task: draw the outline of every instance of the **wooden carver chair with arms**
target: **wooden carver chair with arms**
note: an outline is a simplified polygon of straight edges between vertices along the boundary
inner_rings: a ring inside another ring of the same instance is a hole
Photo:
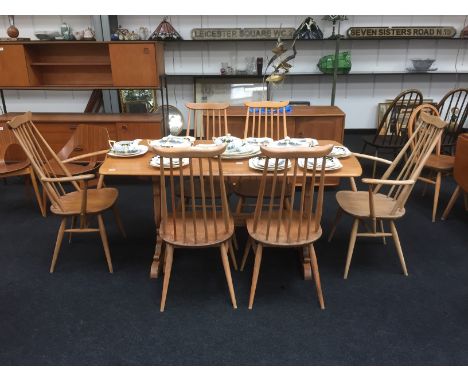
[[[380,152],[391,151],[395,157],[396,153],[402,149],[408,139],[407,128],[407,124],[413,109],[422,104],[423,100],[423,95],[418,89],[410,89],[402,92],[396,96],[387,109],[379,122],[375,135],[371,138],[365,138],[363,148],[361,152],[365,154],[367,146],[374,147],[374,156],[378,156]],[[375,177],[376,167],[377,162],[373,162],[372,177]]]
[[[464,196],[465,211],[468,211],[468,133],[464,134],[460,134],[457,140],[455,155],[455,158],[453,174],[457,185],[447,206],[443,213],[442,220],[445,220],[453,207],[457,199],[462,192]]]
[[[287,116],[285,107],[289,105],[289,101],[260,101],[258,102],[245,102],[247,109],[244,132],[244,139],[251,137],[261,138],[268,137],[278,141],[288,136],[286,121]],[[236,214],[241,214],[245,206],[256,206],[245,203],[247,198],[258,198],[259,180],[256,178],[240,178],[232,187],[234,192],[239,198],[236,210]],[[268,178],[266,187],[271,186],[271,180]],[[279,197],[279,193],[275,193],[275,198]]]
[[[82,233],[99,232],[101,237],[108,266],[109,272],[113,271],[107,236],[103,220],[102,213],[115,207],[118,195],[117,189],[111,188],[88,189],[87,182],[96,176],[92,174],[84,174],[72,176],[64,164],[47,143],[31,120],[32,116],[31,111],[14,118],[8,123],[19,143],[27,154],[32,166],[52,204],[51,209],[53,213],[62,217],[50,269],[51,274],[54,270],[64,233]],[[51,158],[56,162],[64,176],[58,176],[50,164]],[[97,216],[98,228],[90,228],[88,224],[90,216]],[[63,185],[70,182],[73,191],[67,192]],[[67,218],[72,218],[72,228],[66,229]],[[76,218],[80,219],[79,227],[75,228],[73,224]],[[118,215],[116,214],[117,221],[120,229],[124,230]]]
[[[28,159],[13,162],[9,162],[7,156],[7,152],[14,146],[19,144],[14,135],[10,130],[2,127],[0,127],[0,178],[6,179],[7,178],[17,176],[25,176],[25,182],[30,181],[34,191],[41,214],[45,217],[45,212],[41,198],[36,178],[33,170]]]
[[[381,162],[390,165],[380,180],[365,178],[361,181],[369,186],[368,191],[339,191],[336,196],[339,206],[335,221],[330,233],[329,242],[332,238],[338,222],[343,213],[353,216],[353,221],[344,274],[344,278],[347,278],[357,236],[358,237],[378,237],[383,238],[392,237],[394,241],[404,275],[408,274],[395,223],[396,220],[403,217],[405,213],[405,205],[427,159],[431,154],[440,138],[446,123],[439,118],[420,111],[414,133],[404,146],[393,162],[381,158],[360,154],[353,154],[358,157]],[[371,227],[367,232],[358,232],[359,223],[369,223]],[[384,231],[384,222],[389,222],[391,233]],[[388,194],[380,193],[381,187],[389,187]],[[424,108],[430,108],[432,105],[424,105]],[[376,228],[379,222],[380,229]]]
[[[437,211],[439,195],[443,176],[451,174],[453,171],[455,160],[453,152],[457,138],[461,131],[468,117],[468,88],[461,88],[450,91],[444,96],[435,109],[432,115],[439,115],[447,124],[434,153],[430,155],[423,169],[429,171],[418,179],[428,184],[434,185],[434,194],[432,214],[432,222],[435,222]],[[410,121],[408,126],[410,134],[412,130],[413,121]]]
[[[106,153],[109,151],[109,135],[107,129],[103,126],[83,124],[79,124],[70,138],[61,150],[56,155],[62,162],[72,176],[91,173],[95,173],[105,158]],[[57,176],[66,176],[56,159],[50,158],[50,165]],[[88,182],[88,187],[97,186],[98,182],[97,177]],[[46,205],[47,201],[45,192],[43,195],[43,200],[44,210],[46,210]],[[70,156],[76,153],[81,153],[73,157]]]
[[[225,151],[226,145],[214,145],[209,147],[167,148],[155,148],[155,152],[160,156],[160,162],[169,161],[167,165],[160,167],[161,206],[161,220],[159,232],[162,240],[165,244],[164,259],[164,272],[163,287],[160,310],[164,312],[172,265],[174,248],[194,248],[219,247],[225,274],[233,307],[237,308],[235,296],[228,259],[228,244],[234,232],[234,223],[230,214],[226,192],[220,155]],[[200,198],[195,194],[195,182],[194,169],[197,164],[199,170]],[[176,206],[175,197],[175,187],[176,183],[180,187],[181,203],[180,209]],[[216,196],[215,188],[216,182],[221,194]],[[176,166],[184,161],[188,161],[188,166]],[[183,177],[189,177],[188,189],[186,187],[187,183]],[[221,206],[217,205],[217,199],[221,197]]]
[[[249,304],[249,309],[252,309],[258,280],[260,266],[264,247],[299,248],[306,248],[310,262],[314,278],[319,302],[321,309],[325,308],[317,260],[313,243],[321,237],[322,231],[320,223],[322,215],[325,174],[325,166],[318,170],[317,163],[319,159],[324,163],[325,157],[332,150],[333,145],[293,148],[277,148],[261,147],[261,151],[268,161],[274,161],[274,170],[273,175],[268,174],[266,166],[263,172],[259,188],[259,194],[255,210],[254,216],[247,220],[247,229],[255,251],[255,258]],[[292,164],[292,170],[285,166],[284,170],[278,169],[279,160],[290,160]],[[286,210],[282,207],[287,194],[291,195],[290,208]],[[280,196],[280,201],[276,208],[272,197],[278,189]],[[295,186],[298,182],[301,186],[297,204],[295,202]],[[306,165],[299,169],[299,160],[303,160]],[[246,252],[242,261],[243,266],[248,253]],[[271,187],[267,187],[268,179],[271,179]],[[265,197],[269,197],[269,203],[265,202]]]

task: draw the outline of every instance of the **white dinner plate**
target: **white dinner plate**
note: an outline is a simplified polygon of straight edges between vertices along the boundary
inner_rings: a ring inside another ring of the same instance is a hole
[[[273,142],[274,141],[272,138],[266,137],[249,137],[243,140],[245,142],[252,145],[267,145]]]
[[[153,157],[150,161],[150,166],[159,168],[161,164],[160,156],[158,155]],[[177,168],[180,167],[179,158],[173,158],[172,160],[173,164],[173,168]],[[170,158],[164,158],[163,161],[164,168],[170,168]],[[182,158],[182,161],[181,166],[183,167],[188,165],[189,163],[189,158]]]
[[[341,163],[338,158],[332,157],[326,157],[325,170],[326,171],[330,171],[339,169],[343,167]],[[313,158],[309,158],[307,162],[307,168],[308,170],[312,170],[314,166],[314,160]],[[322,168],[322,158],[317,158],[317,170],[321,170]],[[298,161],[298,166],[302,168],[304,168],[304,162],[305,164],[304,158],[299,158]]]
[[[135,152],[118,152],[111,150],[108,153],[109,156],[114,157],[124,158],[129,157],[134,157],[144,155],[148,151],[148,147],[144,145],[139,145],[136,147],[139,149]]]
[[[249,160],[249,167],[256,170],[259,170],[263,171],[265,166],[266,158],[260,157],[254,157]],[[276,159],[275,158],[271,158],[268,160],[268,164],[267,171],[274,171],[275,169],[275,163]],[[286,161],[285,159],[280,159],[278,163],[278,171],[282,171],[285,167]],[[291,168],[291,161],[287,160],[287,168]]]

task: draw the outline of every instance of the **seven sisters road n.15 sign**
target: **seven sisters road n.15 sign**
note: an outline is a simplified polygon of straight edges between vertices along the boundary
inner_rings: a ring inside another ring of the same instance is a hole
[[[428,26],[413,26],[409,27],[400,26],[396,27],[352,27],[347,30],[347,34],[348,38],[359,39],[359,38],[366,39],[377,38],[375,39],[392,38],[453,38],[456,33],[456,29],[452,27]]]

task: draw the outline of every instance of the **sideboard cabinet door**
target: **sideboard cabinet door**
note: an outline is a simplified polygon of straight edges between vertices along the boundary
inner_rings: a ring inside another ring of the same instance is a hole
[[[26,63],[25,53],[23,45],[9,44],[0,44],[0,87],[18,86],[20,87],[29,86],[29,82],[28,71]]]
[[[159,87],[159,79],[156,55],[156,44],[151,44],[109,43],[109,49],[112,72],[113,86],[119,87]]]

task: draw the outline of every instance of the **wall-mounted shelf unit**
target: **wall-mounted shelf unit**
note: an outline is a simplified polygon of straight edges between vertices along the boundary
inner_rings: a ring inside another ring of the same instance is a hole
[[[0,43],[0,89],[15,89],[30,88],[41,89],[68,88],[72,89],[95,88],[110,89],[133,88],[157,88],[161,86],[160,75],[164,75],[163,44],[153,42],[72,42],[68,41],[54,42],[46,42]]]

